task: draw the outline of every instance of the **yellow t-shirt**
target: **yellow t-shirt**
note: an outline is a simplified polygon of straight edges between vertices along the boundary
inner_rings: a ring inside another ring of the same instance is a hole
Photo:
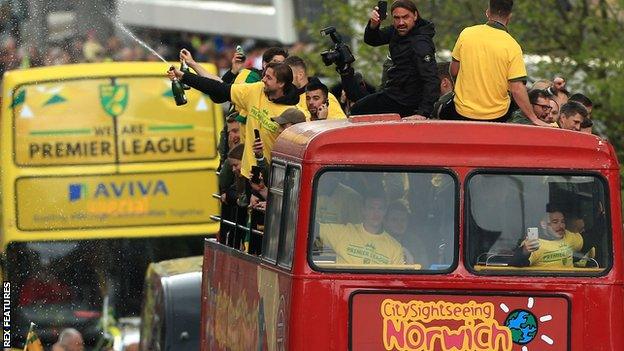
[[[540,245],[539,249],[531,253],[529,260],[531,266],[556,268],[573,267],[573,253],[580,250],[583,245],[583,237],[578,233],[571,232],[566,230],[563,238],[558,240],[549,240],[539,239]]]
[[[245,137],[244,142],[245,146],[241,166],[241,174],[247,178],[251,178],[251,168],[256,162],[252,147],[254,142],[254,129],[258,129],[260,133],[260,137],[264,144],[263,155],[269,163],[271,159],[271,151],[279,133],[279,125],[271,120],[271,118],[278,116],[285,110],[294,106],[278,104],[271,102],[266,96],[263,91],[264,83],[258,82],[247,84],[233,84],[231,88],[231,100],[236,106],[242,110],[247,111],[247,121],[245,125]]]
[[[236,77],[233,83],[233,84],[250,83],[255,83],[261,81],[262,78],[258,72],[247,69],[242,69]]]
[[[340,104],[336,97],[331,93],[329,93],[328,98],[329,103],[329,107],[327,119],[329,120],[334,119],[345,119],[346,115],[342,109]],[[307,121],[310,121],[311,115],[307,108],[306,100],[306,96],[305,92],[300,95],[300,100],[297,107],[304,112]]]
[[[320,238],[335,251],[337,256],[336,263],[341,264],[405,264],[402,245],[385,232],[378,234],[373,234],[366,231],[361,223],[359,224],[320,224],[319,231]]]
[[[236,77],[233,84],[246,84],[260,82],[261,78],[258,72],[247,69],[242,69]],[[239,115],[237,119],[241,124],[244,128],[240,128],[240,139],[245,142],[245,130],[244,126],[246,123],[247,115],[247,111],[238,106],[235,105],[235,109]]]
[[[454,100],[456,109],[459,114],[466,117],[479,120],[490,120],[504,116],[510,107],[510,98],[508,93],[509,81],[526,78],[527,73],[523,59],[522,49],[512,36],[502,27],[496,28],[486,24],[465,28],[460,34],[452,53],[453,59],[460,62],[460,66],[455,88],[455,96]]]

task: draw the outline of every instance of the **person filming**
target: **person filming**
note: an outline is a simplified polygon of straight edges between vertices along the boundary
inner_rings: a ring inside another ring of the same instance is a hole
[[[355,103],[351,110],[352,115],[387,113],[399,113],[402,117],[413,116],[429,117],[433,110],[433,106],[439,96],[439,81],[435,56],[435,46],[433,42],[435,31],[433,23],[423,19],[419,15],[416,5],[413,0],[395,0],[390,7],[390,13],[393,25],[381,28],[382,19],[377,6],[372,12],[364,36],[364,40],[368,45],[375,46],[389,45],[389,52],[392,65],[387,72],[387,82],[381,91],[364,97]]]

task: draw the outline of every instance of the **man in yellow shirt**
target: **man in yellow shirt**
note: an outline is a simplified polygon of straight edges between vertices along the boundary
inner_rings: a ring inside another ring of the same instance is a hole
[[[331,119],[341,119],[346,118],[346,116],[341,108],[340,104],[333,95],[328,90],[327,86],[317,80],[314,80],[307,84],[305,88],[305,94],[304,92],[306,108],[309,113],[309,120],[311,121]]]
[[[343,119],[347,116],[342,109],[340,103],[333,94],[329,93],[327,87],[322,84],[318,78],[309,78],[307,71],[307,67],[304,60],[297,56],[290,56],[283,61],[290,66],[293,72],[293,83],[296,87],[300,95],[300,100],[298,107],[306,113],[307,120],[330,119]],[[325,98],[317,103],[311,105],[308,92],[313,92],[314,97],[321,97],[322,90],[321,86],[325,87],[324,92]],[[319,115],[319,110],[320,107],[321,112]]]
[[[510,91],[519,108],[534,125],[548,126],[548,124],[538,119],[532,108],[526,91],[525,82],[527,74],[523,59],[521,47],[507,31],[507,27],[510,22],[513,4],[513,0],[490,0],[486,15],[488,19],[487,23],[466,28],[461,32],[453,50],[450,70],[452,76],[456,77],[455,94],[453,101],[444,105],[441,114],[441,119],[469,120],[499,122],[504,122],[509,119],[511,102],[508,91]]]
[[[528,265],[536,267],[553,268],[573,268],[573,256],[575,252],[588,252],[591,248],[586,247],[584,239],[580,234],[566,230],[565,218],[562,211],[548,205],[547,212],[540,224],[543,230],[539,238],[526,238],[522,243],[522,253],[525,257],[528,256]]]
[[[300,100],[297,90],[292,83],[293,78],[292,71],[289,66],[283,63],[270,63],[266,65],[263,78],[261,82],[246,84],[229,84],[208,78],[201,77],[191,73],[184,73],[175,68],[168,72],[170,79],[179,78],[181,82],[201,91],[209,96],[214,102],[219,103],[230,101],[242,109],[248,112],[245,128],[245,145],[253,145],[255,140],[254,129],[257,129],[264,144],[264,157],[270,163],[272,149],[279,132],[279,125],[270,119],[277,116],[287,109],[296,106]],[[249,180],[251,176],[251,167],[256,164],[252,147],[246,147],[243,157],[241,168],[241,174]]]
[[[383,222],[387,208],[387,201],[384,195],[380,194],[367,193],[364,199],[363,218],[362,222],[357,224],[349,223],[345,224],[325,223],[320,223],[318,230],[320,239],[336,252],[336,264],[346,264],[363,265],[367,264],[382,265],[401,265],[405,264],[403,249],[400,243],[383,230]]]

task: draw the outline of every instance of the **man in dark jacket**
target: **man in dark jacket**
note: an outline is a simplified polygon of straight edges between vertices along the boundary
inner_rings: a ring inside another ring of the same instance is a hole
[[[395,0],[391,7],[391,13],[394,25],[380,28],[381,21],[377,7],[372,11],[370,19],[365,31],[364,41],[371,46],[379,46],[389,44],[390,59],[393,63],[387,73],[387,82],[381,91],[358,100],[351,110],[352,115],[383,113],[399,113],[402,117],[413,116],[429,117],[432,112],[434,104],[439,96],[439,82],[435,57],[435,47],[433,41],[435,31],[433,23],[420,18],[416,5],[412,0]]]

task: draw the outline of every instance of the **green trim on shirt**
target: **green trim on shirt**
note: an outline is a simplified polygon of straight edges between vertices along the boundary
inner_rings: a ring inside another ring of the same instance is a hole
[[[259,82],[261,79],[260,74],[254,71],[250,71],[245,80],[245,83],[252,83]]]
[[[526,82],[527,80],[527,76],[521,76],[523,77],[519,77],[507,80],[510,82]]]
[[[485,24],[491,27],[496,29],[503,30],[506,32],[508,32],[507,27],[503,24],[497,21],[489,21]]]
[[[240,114],[238,114],[235,119],[239,122],[243,124],[246,124],[247,118],[247,117]]]

